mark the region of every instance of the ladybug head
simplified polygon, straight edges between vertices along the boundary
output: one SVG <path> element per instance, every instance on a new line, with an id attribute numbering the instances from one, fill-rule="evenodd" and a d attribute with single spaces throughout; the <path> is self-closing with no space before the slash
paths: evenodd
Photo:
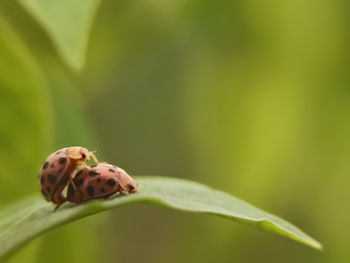
<path id="1" fill-rule="evenodd" d="M 128 189 L 127 191 L 130 193 L 135 193 L 139 192 L 139 188 L 137 183 L 134 181 L 133 181 L 129 183 L 127 187 Z"/>
<path id="2" fill-rule="evenodd" d="M 93 154 L 93 153 L 88 150 L 88 149 L 81 147 L 70 147 L 68 148 L 67 148 L 66 152 L 69 158 L 79 161 L 86 162 L 84 161 L 88 161 Z"/>
<path id="3" fill-rule="evenodd" d="M 137 183 L 122 169 L 120 168 L 118 168 L 119 176 L 119 182 L 122 189 L 130 193 L 135 193 L 139 192 L 139 188 Z"/>

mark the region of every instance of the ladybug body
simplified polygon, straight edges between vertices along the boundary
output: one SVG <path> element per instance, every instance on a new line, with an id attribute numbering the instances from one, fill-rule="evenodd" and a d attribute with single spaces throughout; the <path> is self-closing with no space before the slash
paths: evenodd
<path id="1" fill-rule="evenodd" d="M 40 177 L 41 191 L 47 201 L 51 201 L 57 205 L 55 210 L 62 204 L 67 200 L 62 194 L 62 193 L 68 182 L 74 178 L 76 173 L 79 168 L 83 168 L 87 166 L 85 162 L 89 160 L 91 156 L 97 162 L 98 162 L 96 158 L 93 153 L 82 147 L 67 147 L 69 148 L 64 148 L 57 151 L 48 156 L 40 171 Z"/>
<path id="2" fill-rule="evenodd" d="M 67 198 L 70 202 L 79 203 L 85 202 L 93 199 L 106 198 L 114 194 L 118 193 L 123 194 L 123 190 L 131 193 L 138 192 L 138 186 L 126 172 L 122 169 L 113 165 L 108 164 L 104 163 L 99 163 L 91 166 L 80 171 L 75 177 L 73 181 L 77 188 L 77 191 L 75 191 L 71 183 L 68 188 Z"/>

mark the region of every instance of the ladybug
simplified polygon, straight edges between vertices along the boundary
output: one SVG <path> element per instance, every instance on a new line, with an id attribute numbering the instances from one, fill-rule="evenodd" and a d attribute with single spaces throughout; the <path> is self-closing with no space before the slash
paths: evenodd
<path id="1" fill-rule="evenodd" d="M 66 197 L 63 196 L 62 193 L 64 189 L 67 185 L 68 181 L 73 182 L 73 179 L 80 168 L 81 169 L 87 167 L 86 162 L 92 157 L 97 164 L 98 161 L 94 154 L 86 148 L 76 146 L 74 147 L 69 147 L 61 149 L 49 155 L 42 167 L 40 171 L 40 177 L 41 191 L 46 200 L 50 202 L 51 201 L 57 205 L 55 210 L 66 201 Z M 72 187 L 76 188 L 74 182 Z"/>
<path id="2" fill-rule="evenodd" d="M 76 203 L 80 203 L 88 201 L 94 199 L 107 198 L 112 195 L 117 193 L 124 194 L 124 191 L 131 193 L 135 193 L 139 191 L 137 183 L 122 169 L 113 165 L 104 163 L 100 163 L 89 166 L 91 169 L 87 168 L 80 170 L 73 180 L 77 188 L 76 192 L 71 182 L 68 187 L 67 200 Z"/>

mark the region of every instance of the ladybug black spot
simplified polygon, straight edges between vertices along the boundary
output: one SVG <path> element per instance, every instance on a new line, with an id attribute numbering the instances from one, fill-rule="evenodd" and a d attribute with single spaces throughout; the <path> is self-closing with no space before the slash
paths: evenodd
<path id="1" fill-rule="evenodd" d="M 44 189 L 41 189 L 42 194 L 45 196 L 47 196 L 47 194 Z"/>
<path id="2" fill-rule="evenodd" d="M 46 190 L 49 194 L 51 190 L 50 187 L 46 187 Z"/>
<path id="3" fill-rule="evenodd" d="M 78 179 L 75 181 L 75 185 L 78 186 L 82 185 L 84 181 L 84 179 Z"/>
<path id="4" fill-rule="evenodd" d="M 86 154 L 84 153 L 82 153 L 82 158 L 85 159 L 86 158 Z"/>
<path id="5" fill-rule="evenodd" d="M 130 192 L 131 191 L 134 190 L 134 186 L 130 184 L 129 187 Z"/>
<path id="6" fill-rule="evenodd" d="M 42 185 L 43 183 L 44 185 L 45 180 L 44 176 L 41 176 L 40 180 Z"/>
<path id="7" fill-rule="evenodd" d="M 53 164 L 52 163 L 50 167 L 53 168 L 56 166 Z"/>
<path id="8" fill-rule="evenodd" d="M 59 163 L 62 164 L 66 163 L 67 158 L 66 157 L 62 157 L 59 159 Z"/>
<path id="9" fill-rule="evenodd" d="M 107 181 L 107 185 L 108 185 L 112 187 L 116 185 L 116 181 L 112 178 Z"/>
<path id="10" fill-rule="evenodd" d="M 98 173 L 94 171 L 90 171 L 89 174 L 89 176 L 93 177 L 98 175 L 100 173 Z"/>
<path id="11" fill-rule="evenodd" d="M 92 197 L 94 196 L 94 187 L 90 185 L 89 186 L 88 185 L 86 189 L 87 191 L 89 196 Z"/>
<path id="12" fill-rule="evenodd" d="M 93 168 L 99 166 L 96 164 L 89 166 Z"/>
<path id="13" fill-rule="evenodd" d="M 43 166 L 43 169 L 47 169 L 49 165 L 49 162 L 46 161 Z"/>
<path id="14" fill-rule="evenodd" d="M 105 193 L 105 189 L 103 188 L 102 188 L 99 190 L 103 193 Z"/>
<path id="15" fill-rule="evenodd" d="M 57 179 L 54 175 L 50 174 L 48 174 L 48 180 L 51 184 L 55 184 L 57 180 Z"/>
<path id="16" fill-rule="evenodd" d="M 115 173 L 115 170 L 111 169 L 109 169 L 110 172 Z"/>

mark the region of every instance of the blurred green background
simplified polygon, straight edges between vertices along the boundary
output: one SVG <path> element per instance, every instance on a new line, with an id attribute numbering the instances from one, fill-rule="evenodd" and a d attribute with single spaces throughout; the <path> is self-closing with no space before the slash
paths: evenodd
<path id="1" fill-rule="evenodd" d="M 350 209 L 350 145 L 349 2 L 345 0 L 267 0 L 263 1 L 195 0 L 162 1 L 158 0 L 90 0 L 86 1 L 0 0 L 0 164 L 2 168 L 0 179 L 0 208 L 23 197 L 39 191 L 38 176 L 39 168 L 46 156 L 56 149 L 78 144 L 96 150 L 99 158 L 122 167 L 132 175 L 152 174 L 192 179 L 225 191 L 289 220 L 323 243 L 326 252 L 321 253 L 277 235 L 234 223 L 226 219 L 206 215 L 188 214 L 144 204 L 133 205 L 84 219 L 52 231 L 33 241 L 17 253 L 9 262 L 252 262 L 350 262 Z"/>

